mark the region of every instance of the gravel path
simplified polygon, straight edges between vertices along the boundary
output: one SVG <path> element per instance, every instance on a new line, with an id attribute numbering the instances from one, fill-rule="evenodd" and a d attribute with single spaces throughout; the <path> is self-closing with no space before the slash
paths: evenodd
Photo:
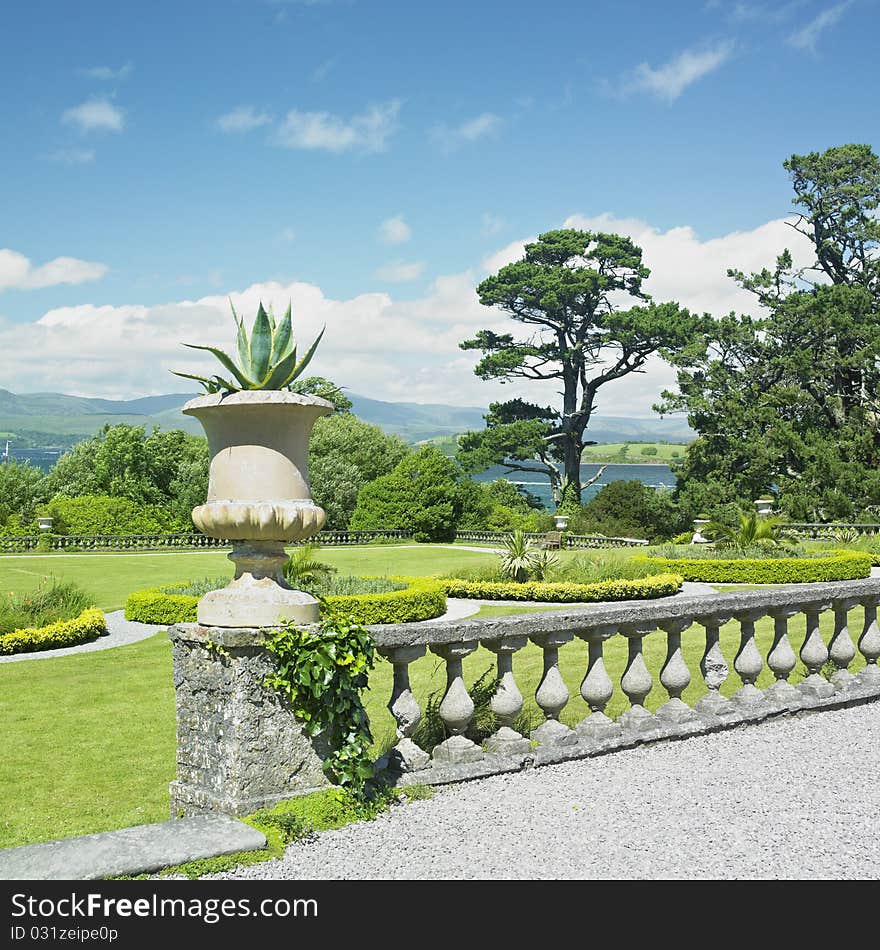
<path id="1" fill-rule="evenodd" d="M 0 657 L 0 663 L 6 663 L 37 659 L 46 659 L 81 653 L 95 652 L 135 643 L 148 638 L 163 627 L 125 620 L 123 610 L 105 613 L 108 635 L 91 642 L 77 646 L 52 650 L 24 653 Z"/>
<path id="2" fill-rule="evenodd" d="M 624 751 L 597 758 L 484 779 L 438 791 L 433 799 L 403 805 L 374 820 L 319 834 L 315 840 L 290 846 L 283 858 L 218 876 L 231 878 L 464 880 L 503 879 L 777 879 L 877 879 L 880 875 L 880 839 L 875 826 L 880 807 L 880 702 L 867 705 L 743 727 L 723 733 Z"/>

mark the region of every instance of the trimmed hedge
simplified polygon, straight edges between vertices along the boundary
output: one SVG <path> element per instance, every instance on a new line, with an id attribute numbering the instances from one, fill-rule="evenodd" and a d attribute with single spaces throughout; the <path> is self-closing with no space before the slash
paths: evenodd
<path id="1" fill-rule="evenodd" d="M 74 619 L 56 622 L 40 628 L 27 628 L 0 635 L 0 655 L 6 655 L 29 652 L 35 652 L 75 646 L 91 641 L 108 633 L 104 614 L 96 608 L 88 608 Z"/>
<path id="2" fill-rule="evenodd" d="M 459 579 L 444 579 L 447 597 L 465 598 L 572 603 L 581 602 L 599 602 L 649 599 L 673 595 L 679 591 L 683 580 L 680 574 L 664 573 L 640 579 L 628 579 L 601 581 L 589 584 L 580 584 L 564 582 L 527 582 L 523 583 L 471 581 Z"/>
<path id="3" fill-rule="evenodd" d="M 739 559 L 665 558 L 642 555 L 636 556 L 659 570 L 674 571 L 682 575 L 685 580 L 721 583 L 788 584 L 835 581 L 865 578 L 870 576 L 872 561 L 870 554 L 859 552 L 842 551 L 826 556 L 795 558 Z"/>
<path id="4" fill-rule="evenodd" d="M 431 619 L 446 612 L 446 594 L 442 582 L 428 578 L 391 578 L 408 583 L 406 589 L 375 593 L 327 597 L 326 601 L 331 607 L 345 612 L 360 624 L 404 623 Z M 196 621 L 198 597 L 189 595 L 167 594 L 160 587 L 133 592 L 127 599 L 125 607 L 125 619 L 153 624 L 166 625 Z"/>

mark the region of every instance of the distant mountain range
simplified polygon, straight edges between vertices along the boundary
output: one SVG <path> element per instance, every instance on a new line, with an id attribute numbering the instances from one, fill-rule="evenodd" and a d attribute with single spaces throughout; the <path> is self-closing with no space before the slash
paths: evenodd
<path id="1" fill-rule="evenodd" d="M 21 448 L 66 448 L 86 436 L 94 435 L 105 423 L 126 423 L 166 429 L 179 429 L 196 434 L 202 434 L 198 421 L 181 413 L 181 406 L 196 394 L 177 393 L 126 400 L 87 398 L 54 393 L 15 394 L 0 388 L 0 438 L 9 438 Z M 386 402 L 349 393 L 354 413 L 360 418 L 411 442 L 416 442 L 483 428 L 486 409 L 432 404 Z M 678 418 L 639 418 L 602 416 L 589 429 L 590 438 L 598 442 L 643 441 L 687 442 L 695 437 L 685 420 Z"/>

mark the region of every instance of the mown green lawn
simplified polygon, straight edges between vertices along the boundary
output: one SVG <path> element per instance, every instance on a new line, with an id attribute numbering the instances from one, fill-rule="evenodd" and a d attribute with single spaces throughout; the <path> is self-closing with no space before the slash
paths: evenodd
<path id="1" fill-rule="evenodd" d="M 121 609 L 131 591 L 208 576 L 232 575 L 233 567 L 224 551 L 141 554 L 56 554 L 0 557 L 0 592 L 32 590 L 51 576 L 75 582 L 95 597 L 95 605 L 106 611 Z M 378 545 L 347 548 L 321 548 L 320 558 L 345 573 L 382 575 L 403 573 L 421 576 L 447 573 L 457 567 L 496 563 L 497 555 L 429 545 L 407 545 L 402 547 Z"/>
<path id="2" fill-rule="evenodd" d="M 10 846 L 167 819 L 169 806 L 168 785 L 175 773 L 175 718 L 170 645 L 163 633 L 138 644 L 97 653 L 0 664 L 0 733 L 3 737 L 3 754 L 0 758 L 0 846 Z M 366 699 L 378 750 L 393 741 L 394 723 L 385 706 L 391 693 L 392 666 L 381 660 L 373 671 Z M 562 717 L 572 726 L 588 713 L 577 689 L 586 670 L 587 648 L 580 640 L 561 648 L 561 671 L 573 697 Z M 540 716 L 533 699 L 542 671 L 542 651 L 532 644 L 515 655 L 514 671 L 536 725 Z M 445 670 L 441 659 L 429 654 L 410 666 L 413 688 L 422 705 L 431 692 L 444 689 Z M 616 636 L 606 645 L 606 664 L 617 689 L 607 711 L 614 717 L 628 705 L 618 685 L 626 663 L 626 642 Z M 684 699 L 693 704 L 703 691 L 698 665 L 704 643 L 701 627 L 691 627 L 683 636 L 684 655 L 694 677 Z M 659 631 L 645 638 L 645 657 L 656 683 L 646 705 L 654 709 L 667 698 L 658 678 L 665 654 L 665 638 Z M 465 677 L 468 684 L 496 662 L 494 655 L 482 648 L 464 660 Z M 730 623 L 722 631 L 722 645 L 731 667 L 739 642 L 738 625 Z M 772 639 L 772 622 L 766 618 L 757 624 L 759 646 L 765 656 Z M 804 624 L 802 616 L 791 622 L 792 644 L 799 649 Z M 857 640 L 862 621 L 860 609 L 850 615 L 853 638 Z M 827 643 L 834 617 L 826 613 L 821 623 Z M 729 695 L 739 687 L 738 678 L 732 674 L 722 691 Z M 497 615 L 525 609 L 513 605 L 486 609 Z M 354 560 L 364 551 L 332 551 L 332 555 Z M 758 686 L 768 686 L 773 677 L 765 667 Z M 156 569 L 156 583 L 172 578 Z M 94 577 L 93 569 L 78 565 L 84 576 Z M 112 590 L 111 579 L 105 576 L 106 590 Z M 803 675 L 798 669 L 792 677 L 794 683 Z M 426 564 L 435 556 L 426 550 Z M 210 554 L 180 557 L 211 558 Z M 853 670 L 863 665 L 859 656 Z"/>

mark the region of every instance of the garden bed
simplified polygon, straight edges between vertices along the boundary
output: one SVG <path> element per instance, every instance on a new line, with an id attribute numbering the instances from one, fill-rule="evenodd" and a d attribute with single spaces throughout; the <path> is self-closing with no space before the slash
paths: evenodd
<path id="1" fill-rule="evenodd" d="M 43 651 L 75 646 L 92 641 L 108 633 L 104 614 L 96 608 L 87 608 L 74 618 L 55 622 L 41 627 L 20 629 L 0 635 L 0 655 L 7 655 Z"/>
<path id="2" fill-rule="evenodd" d="M 681 575 L 686 580 L 713 583 L 776 584 L 811 583 L 858 579 L 870 576 L 872 563 L 871 554 L 849 551 L 840 551 L 829 555 L 802 557 L 734 558 L 669 558 L 640 555 L 635 557 L 660 570 L 671 571 Z"/>
<path id="3" fill-rule="evenodd" d="M 392 578 L 404 585 L 400 589 L 370 593 L 330 596 L 322 601 L 332 608 L 342 611 L 361 624 L 400 623 L 421 621 L 441 616 L 446 610 L 446 595 L 442 582 L 428 578 Z M 152 588 L 134 592 L 126 599 L 125 616 L 127 620 L 163 625 L 195 622 L 199 596 L 167 592 L 171 585 L 164 588 Z"/>
<path id="4" fill-rule="evenodd" d="M 674 595 L 680 590 L 683 580 L 681 573 L 668 572 L 637 579 L 606 580 L 587 584 L 567 582 L 509 582 L 468 580 L 455 578 L 443 580 L 447 596 L 458 598 L 528 601 L 555 603 L 602 602 L 648 599 Z"/>

